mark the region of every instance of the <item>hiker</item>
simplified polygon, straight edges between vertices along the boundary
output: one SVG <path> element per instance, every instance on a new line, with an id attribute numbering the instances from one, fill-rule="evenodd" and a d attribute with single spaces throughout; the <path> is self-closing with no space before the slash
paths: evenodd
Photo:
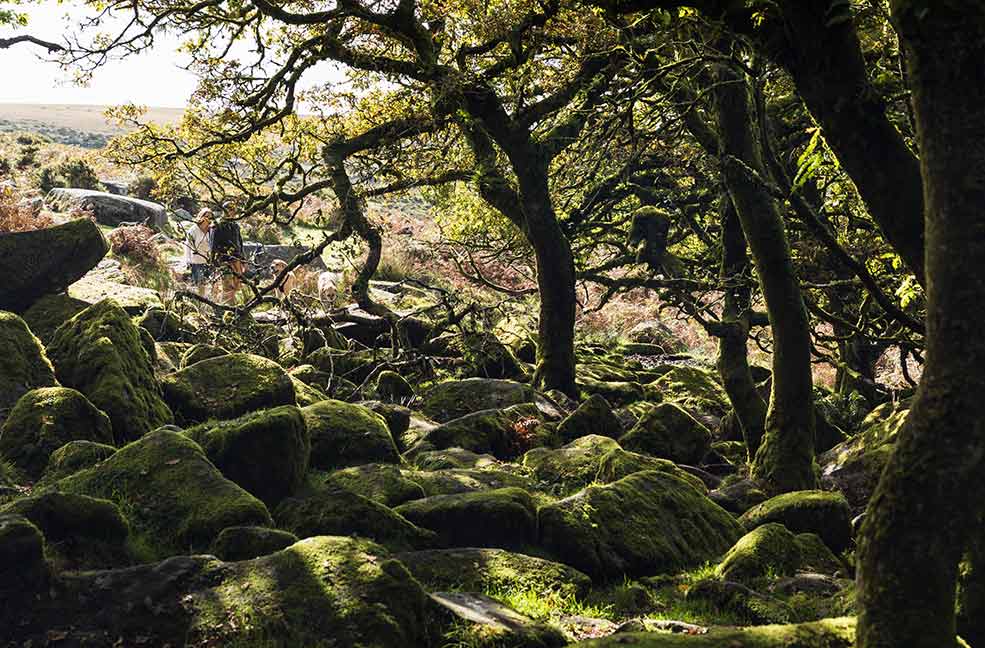
<path id="1" fill-rule="evenodd" d="M 190 281 L 196 294 L 204 298 L 209 276 L 209 268 L 211 248 L 210 241 L 210 231 L 212 223 L 212 212 L 206 208 L 202 208 L 197 214 L 193 223 L 190 223 L 183 244 L 185 265 L 190 269 Z"/>
<path id="2" fill-rule="evenodd" d="M 239 223 L 235 220 L 237 213 L 236 205 L 231 201 L 227 201 L 222 205 L 223 215 L 213 229 L 211 247 L 213 261 L 221 273 L 221 302 L 228 305 L 234 303 L 242 284 L 242 276 L 245 270 L 245 253 Z"/>
<path id="3" fill-rule="evenodd" d="M 273 292 L 274 296 L 281 300 L 285 299 L 294 291 L 297 281 L 293 271 L 292 271 L 285 274 L 275 286 Z M 275 281 L 288 266 L 286 262 L 280 259 L 274 259 L 270 265 L 270 269 Z"/>

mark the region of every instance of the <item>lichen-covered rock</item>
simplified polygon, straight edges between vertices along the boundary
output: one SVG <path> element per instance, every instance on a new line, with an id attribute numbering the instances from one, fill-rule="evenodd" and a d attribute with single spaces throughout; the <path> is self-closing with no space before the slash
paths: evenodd
<path id="1" fill-rule="evenodd" d="M 119 305 L 129 315 L 133 316 L 141 314 L 148 308 L 164 308 L 159 292 L 154 289 L 122 283 L 122 275 L 119 280 L 108 278 L 113 276 L 116 272 L 120 272 L 118 262 L 112 260 L 115 265 L 107 264 L 105 272 L 97 268 L 68 287 L 68 295 L 72 298 L 93 305 L 105 300 L 111 300 Z"/>
<path id="2" fill-rule="evenodd" d="M 622 426 L 620 421 L 613 413 L 611 407 L 604 397 L 596 394 L 590 397 L 573 412 L 558 424 L 558 434 L 563 441 L 567 442 L 591 434 L 616 438 L 622 433 Z"/>
<path id="3" fill-rule="evenodd" d="M 76 219 L 60 225 L 44 229 L 0 235 L 0 274 L 4 279 L 0 288 L 0 310 L 23 310 L 45 294 L 61 292 L 72 283 L 83 276 L 98 263 L 109 250 L 109 245 L 98 226 L 89 219 Z"/>
<path id="4" fill-rule="evenodd" d="M 22 515 L 12 514 L 0 514 L 0 595 L 6 603 L 0 607 L 0 615 L 11 606 L 9 602 L 19 598 L 32 600 L 31 593 L 41 590 L 48 583 L 49 569 L 45 558 L 44 539 L 38 528 Z M 8 633 L 14 626 L 13 618 L 2 625 Z"/>
<path id="5" fill-rule="evenodd" d="M 601 639 L 577 643 L 578 648 L 721 648 L 729 647 L 748 648 L 854 648 L 855 618 L 834 618 L 809 623 L 790 625 L 768 625 L 740 629 L 728 628 L 713 628 L 707 634 L 697 635 L 658 633 L 620 633 Z"/>
<path id="6" fill-rule="evenodd" d="M 518 488 L 503 488 L 492 490 L 459 494 L 435 496 L 409 502 L 397 507 L 396 511 L 415 524 L 435 532 L 442 546 L 449 547 L 496 547 L 510 549 L 522 549 L 533 544 L 536 538 L 537 517 L 535 503 L 527 492 Z"/>
<path id="7" fill-rule="evenodd" d="M 428 417 L 439 422 L 447 422 L 471 413 L 491 409 L 499 409 L 522 403 L 533 402 L 535 398 L 535 391 L 528 385 L 508 380 L 480 378 L 448 381 L 437 384 L 423 394 L 421 410 Z"/>
<path id="8" fill-rule="evenodd" d="M 48 484 L 92 466 L 107 458 L 116 452 L 116 448 L 110 445 L 88 441 L 70 441 L 51 453 L 40 482 Z"/>
<path id="9" fill-rule="evenodd" d="M 770 523 L 758 527 L 745 535 L 730 549 L 716 569 L 716 575 L 730 581 L 746 582 L 768 576 L 780 576 L 791 575 L 799 571 L 831 575 L 843 568 L 839 561 L 815 534 L 795 535 L 780 523 Z"/>
<path id="10" fill-rule="evenodd" d="M 716 371 L 695 366 L 675 365 L 665 370 L 660 378 L 647 385 L 647 389 L 659 393 L 664 401 L 674 401 L 695 415 L 709 414 L 719 417 L 724 417 L 731 407 L 727 394 L 721 385 Z"/>
<path id="11" fill-rule="evenodd" d="M 589 577 L 572 567 L 544 559 L 502 549 L 470 547 L 464 548 L 429 550 L 402 553 L 395 555 L 421 583 L 435 590 L 453 590 L 477 592 L 523 590 L 533 589 L 544 595 L 551 592 L 557 593 L 564 597 L 574 596 L 583 597 L 591 586 Z"/>
<path id="12" fill-rule="evenodd" d="M 283 530 L 254 526 L 236 526 L 224 529 L 214 540 L 210 549 L 210 553 L 225 561 L 241 561 L 265 556 L 284 549 L 298 542 L 298 538 L 293 534 Z"/>
<path id="13" fill-rule="evenodd" d="M 126 446 L 98 464 L 58 481 L 53 487 L 61 492 L 87 495 L 112 501 L 123 510 L 131 525 L 131 532 L 150 553 L 158 557 L 205 550 L 223 528 L 240 525 L 271 526 L 270 516 L 263 503 L 223 476 L 196 443 L 179 433 L 161 428 Z"/>
<path id="14" fill-rule="evenodd" d="M 629 575 L 664 573 L 701 564 L 720 556 L 742 535 L 742 528 L 729 514 L 688 483 L 670 474 L 648 471 L 634 474 L 606 486 L 591 486 L 570 497 L 539 508 L 540 544 L 558 559 L 587 573 L 594 578 L 613 579 Z"/>
<path id="15" fill-rule="evenodd" d="M 290 376 L 294 388 L 297 405 L 301 407 L 306 407 L 329 399 L 329 396 L 324 392 L 307 384 L 300 380 Z"/>
<path id="16" fill-rule="evenodd" d="M 402 403 L 411 400 L 415 395 L 415 391 L 403 376 L 391 370 L 384 370 L 377 376 L 376 387 L 376 392 L 380 398 L 386 402 Z"/>
<path id="17" fill-rule="evenodd" d="M 399 648 L 435 645 L 433 607 L 419 583 L 379 545 L 364 540 L 339 537 L 318 537 L 301 541 L 281 551 L 254 560 L 225 563 L 211 556 L 180 556 L 159 563 L 112 571 L 66 573 L 36 597 L 24 597 L 0 609 L 0 626 L 5 629 L 4 639 L 19 644 L 43 645 L 52 636 L 64 636 L 66 644 L 138 646 L 266 646 L 273 648 L 327 645 L 374 648 Z"/>
<path id="18" fill-rule="evenodd" d="M 197 362 L 162 379 L 164 398 L 171 407 L 178 421 L 185 424 L 203 422 L 210 419 L 232 419 L 254 410 L 295 404 L 295 395 L 293 383 L 285 371 L 276 363 L 260 356 L 241 353 L 236 353 L 211 358 Z"/>
<path id="19" fill-rule="evenodd" d="M 430 548 L 435 544 L 434 534 L 417 526 L 391 509 L 360 495 L 341 488 L 323 488 L 299 497 L 285 499 L 273 512 L 279 527 L 289 531 L 302 538 L 320 535 L 355 535 L 371 539 L 394 551 Z"/>
<path id="20" fill-rule="evenodd" d="M 308 469 L 311 444 L 304 417 L 297 407 L 288 405 L 250 413 L 233 420 L 210 422 L 188 429 L 185 434 L 200 445 L 209 459 L 228 478 L 267 504 L 272 505 L 293 494 L 301 487 Z"/>
<path id="21" fill-rule="evenodd" d="M 50 455 L 70 441 L 80 440 L 112 445 L 114 441 L 110 419 L 99 410 L 81 393 L 72 389 L 60 387 L 46 387 L 29 391 L 19 399 L 0 429 L 0 457 L 10 462 L 31 479 L 38 479 L 48 464 Z"/>
<path id="22" fill-rule="evenodd" d="M 774 497 L 750 509 L 739 518 L 740 523 L 748 530 L 752 530 L 761 525 L 773 522 L 781 523 L 789 530 L 795 533 L 814 533 L 821 537 L 831 550 L 839 553 L 850 547 L 852 540 L 851 513 L 849 504 L 841 494 L 824 491 L 815 490 L 785 493 Z"/>
<path id="23" fill-rule="evenodd" d="M 326 477 L 325 486 L 343 488 L 389 507 L 395 507 L 408 501 L 425 497 L 425 491 L 419 483 L 407 477 L 401 469 L 391 464 L 367 464 L 334 471 Z"/>
<path id="24" fill-rule="evenodd" d="M 363 406 L 330 399 L 305 407 L 301 410 L 311 437 L 311 467 L 326 470 L 370 463 L 399 463 L 399 453 L 384 419 L 379 415 Z"/>
<path id="25" fill-rule="evenodd" d="M 49 343 L 56 329 L 64 323 L 89 306 L 89 303 L 73 298 L 65 293 L 45 295 L 36 301 L 21 315 L 31 330 L 45 345 Z"/>
<path id="26" fill-rule="evenodd" d="M 0 311 L 0 421 L 21 397 L 32 389 L 57 385 L 54 370 L 42 346 L 23 320 L 13 313 Z"/>
<path id="27" fill-rule="evenodd" d="M 177 363 L 179 369 L 183 369 L 202 360 L 227 355 L 228 351 L 220 347 L 204 343 L 196 343 L 184 350 Z"/>
<path id="28" fill-rule="evenodd" d="M 680 407 L 672 403 L 662 403 L 651 408 L 643 415 L 635 426 L 619 439 L 621 446 L 626 449 L 668 459 L 678 463 L 693 464 L 699 463 L 709 450 L 711 441 L 711 432 Z"/>
<path id="29" fill-rule="evenodd" d="M 139 332 L 123 309 L 112 301 L 102 301 L 82 311 L 58 329 L 47 349 L 61 384 L 81 391 L 97 407 L 109 416 L 117 444 L 137 439 L 149 431 L 172 421 L 172 413 L 161 397 L 161 389 L 155 377 L 151 359 L 142 345 Z"/>

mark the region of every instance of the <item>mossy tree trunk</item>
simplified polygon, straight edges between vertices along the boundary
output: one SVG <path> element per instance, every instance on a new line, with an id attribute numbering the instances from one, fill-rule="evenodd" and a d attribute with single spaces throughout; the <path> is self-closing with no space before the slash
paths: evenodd
<path id="1" fill-rule="evenodd" d="M 812 488 L 817 484 L 813 468 L 814 421 L 809 322 L 794 269 L 779 207 L 758 178 L 766 178 L 761 145 L 756 138 L 748 82 L 729 67 L 720 65 L 715 68 L 717 118 L 724 179 L 750 249 L 767 308 L 773 339 L 773 380 L 763 439 L 754 459 L 752 473 L 770 491 L 775 493 Z"/>
<path id="2" fill-rule="evenodd" d="M 933 2 L 894 0 L 891 7 L 906 49 L 921 160 L 927 239 L 927 330 L 926 363 L 918 393 L 870 504 L 862 532 L 858 577 L 860 606 L 858 641 L 859 648 L 938 648 L 955 645 L 955 586 L 959 561 L 971 533 L 980 533 L 979 519 L 985 494 L 985 341 L 981 331 L 982 307 L 985 302 L 985 68 L 985 5 L 978 1 L 940 0 Z"/>
<path id="3" fill-rule="evenodd" d="M 726 283 L 721 328 L 716 334 L 719 340 L 718 370 L 742 431 L 750 459 L 754 457 L 762 441 L 767 407 L 756 388 L 748 361 L 748 345 L 750 325 L 750 290 L 745 281 L 749 267 L 745 240 L 736 210 L 728 194 L 724 192 L 720 199 L 720 209 L 722 228 L 722 260 L 720 274 Z"/>

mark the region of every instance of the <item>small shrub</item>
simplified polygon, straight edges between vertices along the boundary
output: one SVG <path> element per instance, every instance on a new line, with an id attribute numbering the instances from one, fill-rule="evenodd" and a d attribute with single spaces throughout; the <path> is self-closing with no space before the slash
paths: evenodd
<path id="1" fill-rule="evenodd" d="M 0 233 L 7 233 L 29 231 L 49 227 L 54 224 L 49 215 L 44 213 L 34 214 L 31 209 L 19 206 L 16 202 L 13 190 L 9 187 L 0 187 Z"/>
<path id="2" fill-rule="evenodd" d="M 58 171 L 57 167 L 46 166 L 39 169 L 37 176 L 37 185 L 43 194 L 46 194 L 54 188 L 66 186 L 65 180 Z"/>
<path id="3" fill-rule="evenodd" d="M 0 157 L 0 175 L 9 175 L 12 170 L 12 166 L 9 160 L 4 157 Z"/>
<path id="4" fill-rule="evenodd" d="M 140 176 L 130 187 L 130 192 L 133 197 L 145 200 L 150 200 L 158 186 L 156 181 L 153 177 L 147 176 Z"/>
<path id="5" fill-rule="evenodd" d="M 68 186 L 75 188 L 90 189 L 92 190 L 100 188 L 101 184 L 95 172 L 86 160 L 82 159 L 75 159 L 64 162 L 58 166 L 58 173 L 65 178 Z"/>
<path id="6" fill-rule="evenodd" d="M 121 226 L 110 233 L 109 238 L 112 253 L 119 258 L 124 258 L 138 265 L 147 266 L 156 266 L 160 264 L 160 255 L 156 245 L 151 238 L 155 235 L 153 230 L 143 225 L 135 225 L 133 226 Z"/>
<path id="7" fill-rule="evenodd" d="M 39 146 L 32 144 L 30 144 L 22 147 L 20 155 L 17 161 L 16 165 L 19 170 L 24 170 L 32 166 L 37 166 L 37 157 L 39 150 Z"/>

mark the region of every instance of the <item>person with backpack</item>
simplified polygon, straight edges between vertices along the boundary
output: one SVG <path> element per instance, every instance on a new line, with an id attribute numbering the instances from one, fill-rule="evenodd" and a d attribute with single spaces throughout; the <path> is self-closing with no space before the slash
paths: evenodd
<path id="1" fill-rule="evenodd" d="M 233 304 L 242 285 L 242 276 L 246 269 L 245 262 L 246 257 L 239 224 L 236 220 L 237 212 L 237 206 L 231 201 L 227 201 L 222 206 L 223 216 L 216 224 L 212 231 L 211 249 L 213 262 L 221 273 L 221 304 Z"/>
<path id="2" fill-rule="evenodd" d="M 189 224 L 183 244 L 184 250 L 184 261 L 190 272 L 190 282 L 198 295 L 204 297 L 206 287 L 208 283 L 211 249 L 210 237 L 211 239 L 212 211 L 204 207 L 196 216 L 195 221 Z"/>

